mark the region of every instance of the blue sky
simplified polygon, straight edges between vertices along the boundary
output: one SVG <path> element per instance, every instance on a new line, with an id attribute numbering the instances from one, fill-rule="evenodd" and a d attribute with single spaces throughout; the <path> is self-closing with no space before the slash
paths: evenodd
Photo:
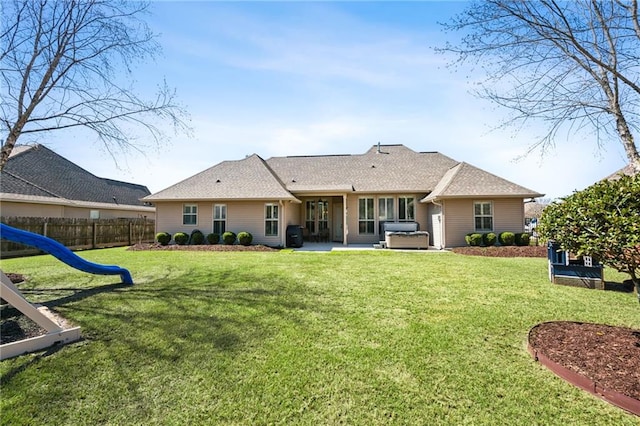
<path id="1" fill-rule="evenodd" d="M 555 199 L 585 187 L 624 166 L 626 158 L 617 140 L 600 149 L 591 135 L 576 135 L 558 142 L 555 149 L 541 156 L 539 150 L 517 161 L 542 133 L 538 128 L 494 130 L 506 112 L 470 94 L 471 85 L 464 70 L 456 73 L 445 66 L 451 58 L 434 53 L 433 47 L 442 45 L 449 36 L 437 25 L 465 7 L 463 2 L 180 2 L 153 2 L 148 22 L 158 36 L 164 53 L 153 62 L 135 68 L 136 89 L 144 94 L 165 78 L 190 113 L 193 136 L 177 135 L 159 149 L 145 149 L 145 155 L 133 152 L 115 164 L 108 154 L 82 132 L 61 134 L 39 141 L 97 176 L 139 183 L 156 192 L 224 160 L 237 160 L 254 153 L 266 159 L 274 155 L 361 154 L 375 144 L 403 144 L 416 151 L 438 151 L 458 161 L 464 161 Z"/>

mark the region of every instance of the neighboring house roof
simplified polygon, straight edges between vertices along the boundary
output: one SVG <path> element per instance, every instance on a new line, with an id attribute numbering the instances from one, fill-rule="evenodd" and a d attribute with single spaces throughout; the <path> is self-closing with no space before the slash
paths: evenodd
<path id="1" fill-rule="evenodd" d="M 0 181 L 0 191 L 5 199 L 7 194 L 20 194 L 26 197 L 46 197 L 95 203 L 142 206 L 144 202 L 140 200 L 151 193 L 146 186 L 97 177 L 49 149 L 41 145 L 15 147 L 3 169 Z"/>
<path id="2" fill-rule="evenodd" d="M 147 212 L 151 214 L 155 213 L 155 207 L 149 207 L 137 205 L 125 205 L 112 203 L 103 203 L 73 200 L 69 200 L 64 198 L 7 193 L 2 193 L 2 202 L 20 202 L 34 204 L 59 205 L 61 206 L 93 209 L 126 211 Z"/>
<path id="3" fill-rule="evenodd" d="M 224 161 L 166 189 L 145 198 L 148 201 L 172 200 L 177 199 L 188 200 L 219 199 L 223 200 L 254 199 L 264 199 L 297 200 L 287 189 L 260 156 L 254 154 L 244 159 L 235 161 Z"/>
<path id="4" fill-rule="evenodd" d="M 511 197 L 531 198 L 540 197 L 543 195 L 509 181 L 464 162 L 462 162 L 448 170 L 431 193 L 422 200 L 426 202 L 447 198 L 466 198 L 472 196 Z"/>
<path id="5" fill-rule="evenodd" d="M 538 197 L 542 195 L 465 163 L 460 163 L 438 152 L 416 152 L 402 145 L 375 145 L 364 154 L 274 157 L 265 161 L 256 154 L 239 161 L 225 161 L 168 188 L 145 198 L 148 201 L 196 200 L 205 199 L 296 199 L 294 195 L 303 194 L 335 192 L 387 193 L 395 192 L 424 193 L 438 192 L 426 201 L 445 197 L 484 196 Z"/>
<path id="6" fill-rule="evenodd" d="M 604 180 L 615 180 L 619 179 L 622 175 L 633 176 L 637 174 L 637 173 L 631 163 L 629 163 L 624 167 L 618 170 L 605 178 Z"/>

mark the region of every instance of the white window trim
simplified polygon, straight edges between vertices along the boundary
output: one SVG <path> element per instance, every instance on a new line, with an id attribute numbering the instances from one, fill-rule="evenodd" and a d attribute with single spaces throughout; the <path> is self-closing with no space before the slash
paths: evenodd
<path id="1" fill-rule="evenodd" d="M 213 207 L 213 213 L 212 230 L 216 229 L 215 228 L 215 223 L 218 222 L 224 222 L 224 228 L 226 232 L 227 216 L 227 205 L 225 204 L 214 204 Z M 216 218 L 216 211 L 217 211 L 216 207 L 222 207 L 223 209 L 224 217 L 220 218 Z"/>
<path id="2" fill-rule="evenodd" d="M 376 197 L 358 197 L 358 231 L 359 235 L 376 235 Z M 372 200 L 372 215 L 371 219 L 367 218 L 362 219 L 360 216 L 360 204 L 361 200 Z M 371 233 L 368 232 L 364 233 L 360 232 L 360 222 L 369 222 L 373 223 L 373 232 Z"/>
<path id="3" fill-rule="evenodd" d="M 412 195 L 399 195 L 398 198 L 398 222 L 416 222 L 416 197 Z M 401 204 L 400 199 L 412 199 L 413 211 L 413 218 L 407 218 L 407 209 L 408 203 L 405 202 L 405 210 L 406 211 L 402 212 L 405 216 L 405 219 L 401 218 L 402 214 L 401 213 Z"/>
<path id="4" fill-rule="evenodd" d="M 265 236 L 271 237 L 275 237 L 279 236 L 280 222 L 280 217 L 279 204 L 275 203 L 266 203 L 264 212 L 265 222 Z M 266 230 L 267 226 L 266 225 L 268 222 L 276 224 L 275 230 L 276 230 L 275 234 L 267 234 Z M 276 212 L 275 218 L 271 217 L 268 214 L 271 210 L 272 216 L 274 211 Z M 268 207 L 272 207 L 271 209 Z"/>
<path id="5" fill-rule="evenodd" d="M 186 203 L 182 205 L 182 221 L 183 221 L 182 225 L 185 226 L 197 226 L 198 222 L 198 205 L 196 204 L 186 204 Z M 195 223 L 191 224 L 192 223 L 185 223 L 185 218 L 188 216 L 194 216 L 195 218 Z M 195 213 L 192 208 L 191 210 L 192 210 L 190 213 L 186 213 L 185 210 L 186 207 L 195 207 Z"/>
<path id="6" fill-rule="evenodd" d="M 494 221 L 494 213 L 493 202 L 488 200 L 478 200 L 473 202 L 473 227 L 475 232 L 492 232 L 495 226 Z M 479 217 L 484 218 L 488 217 L 491 218 L 491 222 L 492 226 L 491 229 L 476 229 L 476 219 Z M 476 215 L 475 208 L 477 204 L 489 204 L 490 208 L 490 214 L 488 215 L 484 214 Z"/>

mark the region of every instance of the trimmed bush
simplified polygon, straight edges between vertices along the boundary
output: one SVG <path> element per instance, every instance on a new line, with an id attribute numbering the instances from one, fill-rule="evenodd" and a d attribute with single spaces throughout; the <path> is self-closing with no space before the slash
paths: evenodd
<path id="1" fill-rule="evenodd" d="M 530 243 L 530 235 L 527 233 L 516 233 L 515 236 L 515 244 L 518 246 L 528 246 Z"/>
<path id="2" fill-rule="evenodd" d="M 188 243 L 189 239 L 189 235 L 183 232 L 179 232 L 174 235 L 174 240 L 176 244 L 181 245 L 185 245 Z"/>
<path id="3" fill-rule="evenodd" d="M 156 235 L 156 239 L 158 243 L 164 246 L 168 245 L 171 240 L 171 234 L 170 234 L 166 232 L 161 232 L 157 234 Z"/>
<path id="4" fill-rule="evenodd" d="M 216 233 L 211 233 L 206 236 L 206 239 L 209 244 L 215 245 L 213 244 L 218 244 L 220 240 L 220 235 Z"/>
<path id="5" fill-rule="evenodd" d="M 191 233 L 189 244 L 194 245 L 202 245 L 204 242 L 205 238 L 203 233 L 199 230 L 195 229 Z"/>
<path id="6" fill-rule="evenodd" d="M 249 246 L 251 243 L 253 238 L 251 233 L 243 231 L 239 233 L 237 237 L 239 244 L 246 246 Z"/>
<path id="7" fill-rule="evenodd" d="M 478 233 L 471 233 L 473 234 L 469 234 L 468 240 L 468 244 L 471 246 L 481 246 L 482 244 L 483 238 L 482 234 Z"/>
<path id="8" fill-rule="evenodd" d="M 483 236 L 483 244 L 486 246 L 493 246 L 496 244 L 497 238 L 496 234 L 492 232 L 488 232 L 490 233 L 484 233 Z"/>
<path id="9" fill-rule="evenodd" d="M 498 239 L 501 245 L 508 246 L 514 245 L 515 239 L 515 234 L 512 232 L 506 231 L 500 233 Z"/>
<path id="10" fill-rule="evenodd" d="M 222 234 L 222 240 L 225 245 L 232 245 L 235 243 L 236 239 L 236 234 L 232 232 L 228 231 Z"/>

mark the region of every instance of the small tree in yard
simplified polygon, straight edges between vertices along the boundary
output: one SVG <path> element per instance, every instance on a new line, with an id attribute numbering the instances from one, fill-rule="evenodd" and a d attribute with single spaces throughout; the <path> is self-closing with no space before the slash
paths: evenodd
<path id="1" fill-rule="evenodd" d="M 595 257 L 605 265 L 630 275 L 640 297 L 640 173 L 633 176 L 621 176 L 617 179 L 601 181 L 581 191 L 576 192 L 561 201 L 551 204 L 544 210 L 538 230 L 543 238 L 554 240 L 564 249 L 579 255 L 587 255 Z"/>

